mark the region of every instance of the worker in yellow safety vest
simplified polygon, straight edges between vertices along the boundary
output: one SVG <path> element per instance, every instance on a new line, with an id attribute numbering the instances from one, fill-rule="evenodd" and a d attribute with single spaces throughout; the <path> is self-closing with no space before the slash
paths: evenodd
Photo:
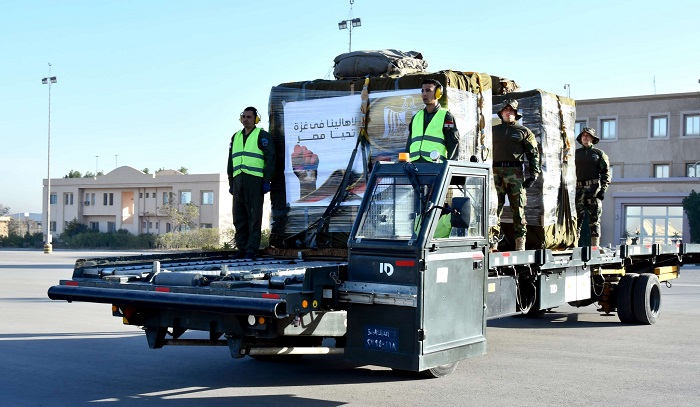
<path id="1" fill-rule="evenodd" d="M 445 206 L 442 210 L 437 224 L 436 229 L 433 235 L 434 238 L 449 238 L 451 234 L 452 230 L 452 209 L 449 204 L 445 204 Z M 422 223 L 423 216 L 420 214 L 418 214 L 415 219 L 414 224 L 414 231 L 417 235 L 419 233 Z"/>
<path id="2" fill-rule="evenodd" d="M 411 120 L 409 127 L 409 135 L 406 146 L 406 151 L 409 151 L 411 162 L 432 162 L 430 155 L 433 151 L 437 152 L 440 160 L 457 159 L 459 144 L 459 135 L 454 118 L 448 110 L 441 107 L 439 100 L 443 95 L 443 88 L 440 82 L 434 79 L 427 79 L 422 82 L 421 95 L 425 108 L 415 114 Z"/>
<path id="3" fill-rule="evenodd" d="M 248 106 L 240 115 L 240 121 L 243 125 L 243 129 L 238 131 L 232 136 L 227 159 L 227 172 L 229 184 L 229 192 L 233 197 L 233 206 L 232 211 L 235 230 L 235 241 L 238 251 L 236 258 L 255 259 L 260 244 L 264 196 L 271 188 L 271 178 L 274 170 L 275 158 L 275 150 L 270 135 L 264 130 L 255 126 L 261 121 L 257 109 Z"/>

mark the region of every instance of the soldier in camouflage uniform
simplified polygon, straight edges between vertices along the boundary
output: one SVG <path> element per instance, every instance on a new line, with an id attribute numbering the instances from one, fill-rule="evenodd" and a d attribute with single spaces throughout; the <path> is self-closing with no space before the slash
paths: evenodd
<path id="1" fill-rule="evenodd" d="M 600 219 L 602 212 L 601 205 L 610 182 L 609 163 L 607 155 L 600 149 L 592 146 L 600 141 L 593 128 L 585 127 L 577 137 L 577 141 L 583 146 L 576 150 L 575 157 L 576 175 L 577 179 L 575 203 L 577 214 L 577 239 L 580 238 L 581 224 L 585 213 L 588 213 L 591 238 L 591 246 L 600 246 Z"/>
<path id="2" fill-rule="evenodd" d="M 525 189 L 533 185 L 541 173 L 538 147 L 533 133 L 527 128 L 516 123 L 522 116 L 517 112 L 518 104 L 517 100 L 511 99 L 505 101 L 504 107 L 497 113 L 503 122 L 493 127 L 493 178 L 498 197 L 498 207 L 497 211 L 498 223 L 492 230 L 492 237 L 498 238 L 500 234 L 500 221 L 507 194 L 513 215 L 515 244 L 515 250 L 524 250 L 526 238 L 526 222 L 524 209 L 527 202 Z M 524 175 L 523 166 L 526 158 L 529 164 L 529 177 L 523 181 Z"/>

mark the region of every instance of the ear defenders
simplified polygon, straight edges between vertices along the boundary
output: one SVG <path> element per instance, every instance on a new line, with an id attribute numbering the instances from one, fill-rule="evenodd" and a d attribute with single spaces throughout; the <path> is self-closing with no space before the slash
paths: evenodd
<path id="1" fill-rule="evenodd" d="M 261 118 L 257 110 L 258 109 L 254 109 L 255 115 L 255 119 L 254 123 L 256 124 L 260 123 L 261 119 Z M 242 120 L 244 113 L 245 115 L 245 111 L 240 113 L 239 122 L 240 120 L 242 124 Z"/>
<path id="2" fill-rule="evenodd" d="M 435 97 L 435 99 L 439 99 L 438 100 L 442 97 L 443 91 L 442 85 L 438 82 L 438 83 L 435 87 L 435 93 L 434 91 Z"/>

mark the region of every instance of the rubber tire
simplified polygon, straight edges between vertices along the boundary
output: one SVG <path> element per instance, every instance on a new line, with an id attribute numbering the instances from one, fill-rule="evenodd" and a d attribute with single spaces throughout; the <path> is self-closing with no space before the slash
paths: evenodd
<path id="1" fill-rule="evenodd" d="M 654 324 L 658 318 L 661 305 L 661 297 L 660 284 L 656 275 L 652 274 L 642 274 L 635 281 L 633 293 L 633 309 L 636 320 L 639 324 L 646 325 Z"/>
<path id="2" fill-rule="evenodd" d="M 438 378 L 446 376 L 454 371 L 456 367 L 459 364 L 459 360 L 451 363 L 447 364 L 440 365 L 436 367 L 419 372 L 424 376 L 431 378 Z"/>
<path id="3" fill-rule="evenodd" d="M 617 288 L 616 301 L 618 317 L 622 323 L 633 324 L 638 323 L 634 313 L 633 302 L 633 293 L 636 279 L 638 278 L 638 274 L 625 274 L 618 283 Z"/>

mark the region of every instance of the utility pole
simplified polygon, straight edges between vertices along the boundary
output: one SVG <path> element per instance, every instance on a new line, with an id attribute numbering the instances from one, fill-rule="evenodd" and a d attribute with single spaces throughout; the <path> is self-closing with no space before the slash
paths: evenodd
<path id="1" fill-rule="evenodd" d="M 49 69 L 49 73 L 47 77 L 42 78 L 42 84 L 48 84 L 48 138 L 47 161 L 47 213 L 46 222 L 47 220 L 45 238 L 44 253 L 48 254 L 52 252 L 51 218 L 51 189 L 50 166 L 51 127 L 51 85 L 58 82 L 56 76 L 51 76 L 51 63 L 48 63 Z"/>

